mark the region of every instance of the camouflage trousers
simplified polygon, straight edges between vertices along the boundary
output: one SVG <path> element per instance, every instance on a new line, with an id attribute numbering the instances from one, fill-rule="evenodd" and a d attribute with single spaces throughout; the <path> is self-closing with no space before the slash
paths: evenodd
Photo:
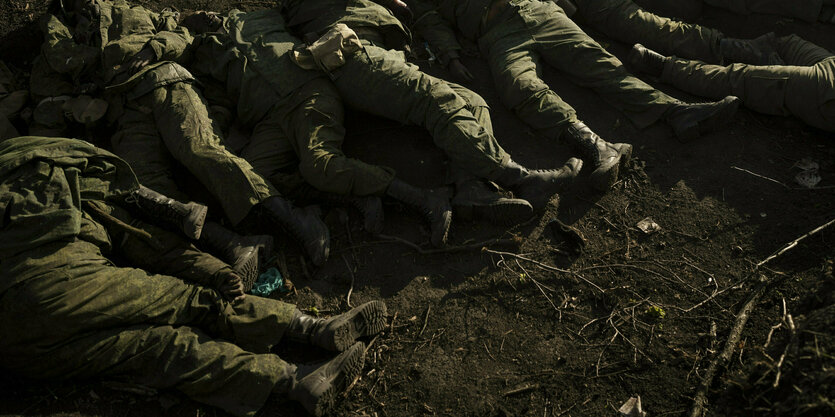
<path id="1" fill-rule="evenodd" d="M 823 0 L 796 0 L 792 1 L 778 0 L 704 0 L 706 4 L 713 6 L 730 10 L 736 13 L 747 15 L 753 13 L 771 14 L 795 18 L 810 22 L 816 22 L 821 11 Z"/>
<path id="2" fill-rule="evenodd" d="M 454 166 L 478 177 L 493 179 L 510 159 L 493 134 L 488 107 L 482 98 L 470 90 L 424 73 L 416 66 L 407 62 L 402 51 L 384 49 L 367 40 L 363 40 L 363 48 L 346 57 L 346 64 L 329 74 L 346 104 L 355 109 L 391 119 L 406 124 L 421 126 L 428 130 L 437 146 L 443 150 Z"/>
<path id="3" fill-rule="evenodd" d="M 220 204 L 229 220 L 236 224 L 245 218 L 253 206 L 278 192 L 252 168 L 249 162 L 225 149 L 223 139 L 209 115 L 206 101 L 200 92 L 189 82 L 179 82 L 158 87 L 144 95 L 127 101 L 118 123 L 118 131 L 112 138 L 113 151 L 128 162 L 143 185 L 174 198 L 187 201 L 188 197 L 178 189 L 174 167 L 180 164 L 204 185 Z"/>
<path id="4" fill-rule="evenodd" d="M 285 173 L 298 171 L 305 181 L 319 190 L 338 194 L 359 196 L 384 194 L 394 177 L 394 169 L 365 163 L 357 159 L 347 157 L 341 149 L 345 137 L 343 104 L 335 87 L 327 78 L 319 77 L 307 82 L 287 97 L 280 98 L 263 119 L 254 126 L 249 140 L 239 154 L 251 164 L 257 173 L 271 181 L 279 190 L 283 190 Z"/>
<path id="5" fill-rule="evenodd" d="M 118 267 L 102 254 L 99 244 L 77 239 L 73 242 L 52 243 L 3 261 L 2 274 L 26 274 L 31 277 L 0 294 L 0 367 L 35 379 L 103 378 L 163 389 L 177 389 L 195 400 L 221 408 L 234 415 L 251 417 L 264 404 L 278 380 L 286 371 L 286 363 L 269 350 L 281 340 L 295 307 L 280 301 L 252 296 L 233 304 L 226 301 L 214 289 L 168 275 L 151 274 L 142 269 Z M 156 243 L 152 244 L 124 231 L 110 231 L 114 245 L 136 266 L 166 265 L 167 269 L 187 279 L 196 269 L 204 272 L 197 280 L 211 286 L 215 270 L 225 270 L 229 266 L 195 248 L 175 235 L 134 221 L 123 210 L 110 211 L 110 216 L 150 233 Z M 85 212 L 83 223 L 90 220 Z"/>
<path id="6" fill-rule="evenodd" d="M 590 88 L 615 107 L 625 113 L 636 126 L 643 128 L 657 121 L 676 99 L 661 92 L 628 73 L 623 64 L 586 34 L 554 3 L 532 0 L 513 0 L 503 13 L 495 17 L 479 40 L 480 49 L 487 58 L 497 90 L 504 104 L 511 108 L 522 120 L 545 136 L 558 139 L 567 125 L 578 120 L 575 110 L 542 80 L 543 63 L 556 69 L 576 84 Z"/>
<path id="7" fill-rule="evenodd" d="M 638 43 L 666 55 L 674 55 L 716 63 L 722 62 L 722 56 L 719 50 L 719 40 L 725 36 L 718 30 L 679 21 L 656 15 L 641 8 L 631 0 L 576 0 L 578 10 L 583 22 L 613 39 L 630 44 Z"/>
<path id="8" fill-rule="evenodd" d="M 772 41 L 774 48 L 787 65 L 760 66 L 738 63 L 727 66 L 711 65 L 700 62 L 674 58 L 667 63 L 660 79 L 690 93 L 713 98 L 735 95 L 742 99 L 745 106 L 754 111 L 774 115 L 794 115 L 811 125 L 830 132 L 835 131 L 835 55 L 824 49 L 795 35 L 782 37 L 765 37 Z"/>

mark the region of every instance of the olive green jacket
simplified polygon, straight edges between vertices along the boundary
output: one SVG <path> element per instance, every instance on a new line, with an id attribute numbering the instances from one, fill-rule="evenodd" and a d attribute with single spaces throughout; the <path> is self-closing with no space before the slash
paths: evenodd
<path id="1" fill-rule="evenodd" d="M 50 87 L 32 91 L 37 95 L 56 95 L 54 87 L 64 83 L 59 93 L 66 93 L 69 86 L 76 86 L 85 82 L 97 82 L 117 93 L 138 89 L 132 95 L 142 95 L 159 86 L 176 82 L 194 79 L 184 68 L 170 64 L 186 59 L 185 54 L 192 39 L 187 29 L 177 26 L 177 14 L 166 10 L 160 13 L 152 12 L 140 6 L 132 6 L 124 0 L 100 2 L 100 15 L 95 24 L 85 28 L 70 28 L 61 18 L 51 15 L 46 17 L 42 26 L 45 38 L 41 51 L 41 59 L 50 71 L 41 68 L 32 72 L 38 74 L 38 78 L 32 80 L 33 89 L 42 84 Z M 138 53 L 146 47 L 154 52 L 155 62 L 142 68 L 134 74 L 130 74 L 126 65 Z"/>
<path id="2" fill-rule="evenodd" d="M 287 96 L 312 79 L 325 76 L 320 72 L 301 69 L 291 59 L 291 51 L 302 42 L 288 33 L 281 13 L 273 8 L 248 12 L 232 10 L 224 19 L 225 33 L 209 34 L 197 37 L 193 43 L 191 55 L 193 59 L 188 68 L 202 80 L 213 80 L 225 86 L 226 95 L 236 107 L 238 121 L 247 126 L 251 126 L 260 121 L 281 97 Z M 207 97 L 214 102 L 216 98 L 207 88 Z"/>
<path id="3" fill-rule="evenodd" d="M 287 24 L 300 38 L 312 33 L 317 38 L 326 32 L 329 28 L 338 23 L 342 23 L 355 30 L 371 29 L 383 36 L 386 48 L 395 49 L 402 49 L 411 43 L 411 34 L 404 24 L 398 20 L 388 8 L 371 0 L 279 0 L 278 4 L 287 19 Z"/>
<path id="4" fill-rule="evenodd" d="M 87 142 L 73 139 L 38 137 L 19 137 L 0 142 L 0 293 L 17 283 L 30 279 L 38 270 L 15 270 L 16 258 L 28 258 L 32 251 L 56 249 L 77 239 L 93 243 L 105 252 L 110 250 L 110 240 L 103 226 L 92 220 L 81 208 L 82 201 L 94 200 L 103 201 L 120 199 L 138 188 L 138 182 L 131 168 L 120 158 Z"/>

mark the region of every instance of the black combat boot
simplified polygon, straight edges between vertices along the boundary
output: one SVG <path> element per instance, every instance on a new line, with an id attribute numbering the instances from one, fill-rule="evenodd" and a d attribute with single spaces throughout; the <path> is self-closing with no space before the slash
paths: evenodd
<path id="1" fill-rule="evenodd" d="M 606 191 L 617 181 L 620 168 L 630 161 L 632 150 L 632 145 L 624 143 L 611 143 L 607 142 L 597 135 L 584 123 L 578 121 L 570 125 L 561 138 L 580 152 L 585 166 L 594 169 L 589 178 L 590 184 L 599 191 Z"/>
<path id="2" fill-rule="evenodd" d="M 512 190 L 515 196 L 528 201 L 532 206 L 534 210 L 542 210 L 553 199 L 558 206 L 558 193 L 564 190 L 572 183 L 579 173 L 583 164 L 581 160 L 576 158 L 570 158 L 563 167 L 558 169 L 538 170 L 529 170 L 513 161 L 508 162 L 494 180 L 498 184 L 504 188 Z"/>
<path id="3" fill-rule="evenodd" d="M 364 343 L 357 342 L 330 361 L 317 365 L 299 365 L 287 364 L 283 374 L 278 380 L 273 390 L 277 394 L 286 394 L 289 399 L 299 403 L 312 415 L 319 417 L 323 416 L 330 412 L 338 401 L 339 397 L 359 375 L 363 368 L 366 348 Z"/>
<path id="4" fill-rule="evenodd" d="M 363 216 L 363 228 L 368 232 L 375 235 L 381 233 L 384 225 L 384 214 L 381 199 L 375 196 L 361 196 L 343 195 L 321 191 L 305 183 L 301 190 L 297 191 L 305 200 L 310 200 L 331 205 L 351 206 L 358 210 Z"/>
<path id="5" fill-rule="evenodd" d="M 242 236 L 212 221 L 205 224 L 199 241 L 216 251 L 224 261 L 228 263 L 241 278 L 244 286 L 244 292 L 249 292 L 257 279 L 262 268 L 266 263 L 271 255 L 274 242 L 273 237 L 268 235 L 260 235 Z"/>
<path id="6" fill-rule="evenodd" d="M 177 228 L 189 239 L 196 240 L 200 237 L 208 210 L 206 206 L 194 202 L 182 203 L 141 185 L 139 189 L 126 198 L 126 202 L 138 207 L 140 213 L 151 219 L 165 223 Z"/>
<path id="7" fill-rule="evenodd" d="M 269 223 L 281 227 L 303 246 L 306 254 L 315 266 L 321 266 L 327 259 L 329 255 L 329 232 L 326 225 L 320 218 L 318 208 L 312 206 L 301 208 L 296 207 L 288 201 L 279 196 L 272 196 L 261 202 L 258 206 L 261 213 Z"/>
<path id="8" fill-rule="evenodd" d="M 634 44 L 627 57 L 627 62 L 632 70 L 638 72 L 642 72 L 655 77 L 660 77 L 666 63 L 669 58 L 647 48 L 640 44 Z"/>
<path id="9" fill-rule="evenodd" d="M 706 103 L 684 103 L 672 104 L 664 114 L 664 118 L 673 129 L 677 137 L 684 142 L 688 142 L 698 138 L 701 134 L 714 131 L 731 121 L 736 113 L 741 101 L 738 97 L 728 96 L 719 101 Z"/>
<path id="10" fill-rule="evenodd" d="M 431 236 L 431 244 L 436 247 L 443 247 L 446 243 L 448 233 L 452 218 L 452 213 L 450 203 L 448 198 L 437 195 L 430 190 L 418 188 L 408 184 L 398 179 L 393 179 L 391 183 L 386 191 L 386 195 L 396 200 L 412 207 L 420 211 L 430 224 Z"/>
<path id="11" fill-rule="evenodd" d="M 507 226 L 521 223 L 533 217 L 533 208 L 528 201 L 518 198 L 506 198 L 490 188 L 491 184 L 474 177 L 468 177 L 455 181 L 455 194 L 452 200 L 452 205 L 456 217 L 468 220 L 476 219 Z"/>
<path id="12" fill-rule="evenodd" d="M 753 39 L 746 39 L 724 38 L 719 41 L 719 50 L 723 60 L 722 64 L 727 65 L 734 63 L 744 63 L 754 65 L 784 65 L 785 63 L 777 51 L 774 47 L 775 38 L 775 34 L 772 32 Z"/>
<path id="13" fill-rule="evenodd" d="M 345 313 L 325 319 L 306 315 L 296 309 L 293 317 L 284 335 L 290 340 L 308 344 L 332 351 L 343 351 L 353 344 L 357 338 L 375 335 L 384 329 L 386 325 L 386 305 L 381 301 L 372 301 L 356 307 Z"/>

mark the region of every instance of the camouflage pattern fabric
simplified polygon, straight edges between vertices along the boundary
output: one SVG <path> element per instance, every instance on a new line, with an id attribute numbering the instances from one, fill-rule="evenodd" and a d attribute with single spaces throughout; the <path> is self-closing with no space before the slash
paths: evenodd
<path id="1" fill-rule="evenodd" d="M 116 206 L 139 184 L 124 160 L 82 141 L 59 138 L 23 137 L 0 142 L 0 255 L 0 366 L 30 378 L 56 379 L 105 377 L 153 387 L 178 389 L 194 399 L 221 408 L 236 416 L 252 416 L 263 405 L 279 378 L 284 375 L 286 363 L 268 350 L 279 342 L 291 318 L 294 306 L 274 300 L 250 296 L 234 304 L 225 301 L 212 287 L 217 285 L 219 273 L 230 271 L 228 266 L 172 234 L 133 219 L 126 211 Z M 108 257 L 116 254 L 159 275 L 140 269 L 116 266 Z"/>

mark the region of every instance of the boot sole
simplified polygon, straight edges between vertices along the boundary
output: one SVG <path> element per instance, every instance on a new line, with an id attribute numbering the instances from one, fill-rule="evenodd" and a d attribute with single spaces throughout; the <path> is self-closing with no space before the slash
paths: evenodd
<path id="1" fill-rule="evenodd" d="M 245 293 L 250 292 L 259 276 L 259 258 L 257 249 L 253 248 L 245 257 L 233 266 L 233 270 L 241 277 L 243 284 Z"/>
<path id="2" fill-rule="evenodd" d="M 241 244 L 252 249 L 249 253 L 246 254 L 244 260 L 239 261 L 233 268 L 241 277 L 243 282 L 245 292 L 249 293 L 260 275 L 262 267 L 266 264 L 271 253 L 274 243 L 273 237 L 266 235 L 257 235 L 255 236 L 246 236 L 242 239 Z"/>
<path id="3" fill-rule="evenodd" d="M 354 344 L 347 350 L 334 359 L 341 362 L 338 366 L 338 370 L 330 382 L 330 386 L 321 394 L 314 408 L 314 415 L 318 417 L 322 417 L 331 411 L 335 407 L 338 397 L 361 372 L 364 366 L 365 352 L 365 343 L 359 342 Z"/>
<path id="4" fill-rule="evenodd" d="M 626 165 L 631 158 L 632 152 L 632 145 L 626 144 L 613 144 L 617 146 L 619 155 L 616 161 L 606 166 L 602 166 L 593 171 L 589 178 L 590 184 L 593 188 L 599 191 L 604 192 L 608 191 L 618 178 L 620 169 Z"/>
<path id="5" fill-rule="evenodd" d="M 703 119 L 688 125 L 681 128 L 675 129 L 675 133 L 679 140 L 686 143 L 698 139 L 702 134 L 714 131 L 730 122 L 735 115 L 739 107 L 741 100 L 735 96 L 731 96 L 721 100 L 726 104 L 721 107 L 714 113 Z"/>
<path id="6" fill-rule="evenodd" d="M 336 351 L 344 351 L 353 345 L 357 338 L 375 335 L 383 330 L 386 326 L 386 305 L 380 300 L 369 302 L 355 308 L 344 315 L 344 322 L 339 327 L 334 336 L 334 346 Z"/>
<path id="7" fill-rule="evenodd" d="M 458 206 L 452 205 L 456 216 L 469 220 L 480 220 L 498 224 L 505 226 L 510 226 L 521 223 L 529 219 L 533 216 L 533 207 L 526 200 L 516 199 L 519 201 L 496 202 L 491 204 L 481 205 Z"/>

